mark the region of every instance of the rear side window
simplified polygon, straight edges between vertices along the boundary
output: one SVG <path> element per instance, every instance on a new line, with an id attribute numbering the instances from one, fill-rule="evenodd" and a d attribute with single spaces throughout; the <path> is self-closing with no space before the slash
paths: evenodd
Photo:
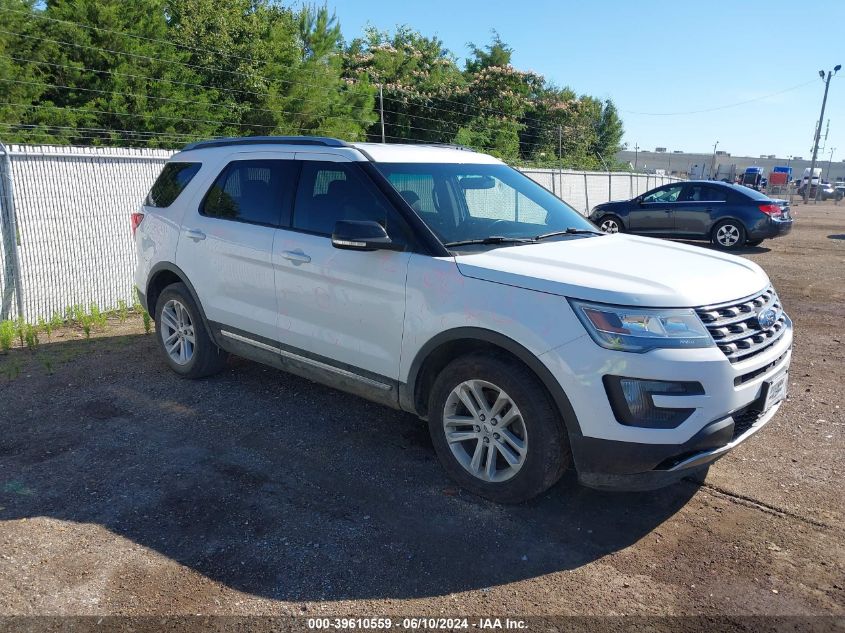
<path id="1" fill-rule="evenodd" d="M 150 190 L 144 204 L 151 207 L 164 208 L 169 207 L 176 199 L 200 169 L 202 163 L 186 162 L 171 162 L 166 164 Z"/>
<path id="2" fill-rule="evenodd" d="M 221 172 L 204 199 L 200 211 L 204 216 L 279 227 L 284 212 L 289 210 L 293 194 L 296 169 L 295 162 L 288 160 L 243 160 L 232 162 Z"/>

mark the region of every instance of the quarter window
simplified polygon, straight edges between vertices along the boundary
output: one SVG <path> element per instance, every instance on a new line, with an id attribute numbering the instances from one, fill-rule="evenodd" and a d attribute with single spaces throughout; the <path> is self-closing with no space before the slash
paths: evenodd
<path id="1" fill-rule="evenodd" d="M 146 206 L 161 208 L 169 207 L 176 199 L 200 169 L 202 163 L 184 162 L 170 162 L 165 165 L 152 187 L 145 201 Z"/>
<path id="2" fill-rule="evenodd" d="M 295 174 L 295 165 L 293 161 L 281 160 L 245 160 L 231 162 L 218 177 L 206 196 L 201 209 L 201 214 L 211 217 L 274 226 L 279 226 L 283 210 L 288 205 L 292 193 Z"/>

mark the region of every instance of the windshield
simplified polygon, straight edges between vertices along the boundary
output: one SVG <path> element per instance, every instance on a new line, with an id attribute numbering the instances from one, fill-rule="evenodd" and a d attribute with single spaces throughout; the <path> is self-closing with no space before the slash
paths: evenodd
<path id="1" fill-rule="evenodd" d="M 447 246 L 464 246 L 455 242 L 482 241 L 492 238 L 534 239 L 544 234 L 572 229 L 593 232 L 596 228 L 574 209 L 521 173 L 505 165 L 496 164 L 418 163 L 374 163 L 395 188 L 441 240 Z M 507 245 L 508 241 L 498 242 Z"/>

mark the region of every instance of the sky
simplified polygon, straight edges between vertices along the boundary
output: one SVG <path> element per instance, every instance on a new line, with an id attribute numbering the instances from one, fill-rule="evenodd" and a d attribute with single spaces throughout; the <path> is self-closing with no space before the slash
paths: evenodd
<path id="1" fill-rule="evenodd" d="M 623 119 L 627 147 L 651 150 L 658 147 L 689 152 L 713 152 L 713 145 L 736 156 L 770 154 L 810 158 L 816 122 L 819 116 L 825 86 L 817 72 L 845 63 L 845 0 L 815 0 L 808 4 L 777 0 L 759 2 L 626 0 L 421 0 L 326 0 L 336 12 L 346 40 L 359 36 L 368 24 L 387 31 L 405 23 L 428 36 L 436 35 L 461 61 L 468 53 L 466 43 L 487 44 L 494 28 L 514 51 L 512 62 L 516 68 L 538 72 L 554 84 L 615 102 Z M 845 68 L 831 82 L 824 122 L 830 121 L 829 134 L 818 156 L 827 160 L 833 146 L 833 161 L 845 160 Z"/>

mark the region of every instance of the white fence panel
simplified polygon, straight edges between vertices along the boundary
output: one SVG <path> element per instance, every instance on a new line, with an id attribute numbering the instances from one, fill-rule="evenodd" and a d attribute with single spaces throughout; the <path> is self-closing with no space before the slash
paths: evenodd
<path id="1" fill-rule="evenodd" d="M 136 209 L 172 151 L 107 148 L 78 148 L 43 146 L 10 146 L 11 173 L 15 186 L 14 204 L 18 229 L 24 316 L 30 323 L 40 318 L 46 319 L 72 305 L 96 303 L 102 309 L 114 308 L 121 299 L 131 305 L 134 299 L 132 278 L 135 256 L 128 216 Z"/>
<path id="2" fill-rule="evenodd" d="M 587 215 L 592 208 L 599 204 L 613 200 L 630 199 L 653 188 L 680 179 L 668 176 L 647 174 L 633 174 L 625 172 L 580 172 L 564 170 L 521 168 L 522 172 L 536 182 L 552 191 L 580 213 Z"/>

